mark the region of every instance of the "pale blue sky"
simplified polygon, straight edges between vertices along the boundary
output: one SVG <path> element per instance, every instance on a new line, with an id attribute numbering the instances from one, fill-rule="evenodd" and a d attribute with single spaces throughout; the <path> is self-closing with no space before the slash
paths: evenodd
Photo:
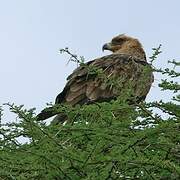
<path id="1" fill-rule="evenodd" d="M 0 61 L 1 65 L 0 72 L 1 81 L 0 98 L 0 104 L 7 102 L 13 102 L 18 105 L 23 104 L 28 108 L 36 107 L 38 112 L 49 102 L 54 102 L 55 97 L 63 88 L 65 84 L 67 75 L 77 66 L 74 64 L 67 65 L 68 56 L 63 55 L 59 55 L 58 51 L 60 48 L 69 47 L 74 53 L 85 56 L 86 60 L 90 60 L 108 54 L 102 52 L 101 48 L 103 44 L 111 40 L 113 36 L 123 33 L 138 38 L 142 43 L 148 56 L 150 56 L 152 47 L 157 47 L 161 42 L 163 52 L 160 56 L 156 64 L 159 67 L 166 67 L 169 59 L 179 59 L 180 55 L 179 40 L 180 42 L 180 0 L 174 0 L 169 1 L 161 0 L 151 0 L 147 1 L 143 0 L 112 0 L 108 1 L 102 0 L 78 0 L 74 1 L 66 0 L 12 0 L 0 1 Z M 148 96 L 147 100 L 153 100 L 162 98 L 166 95 L 157 89 L 157 82 L 154 86 Z M 160 76 L 156 76 L 156 82 L 160 81 Z"/>

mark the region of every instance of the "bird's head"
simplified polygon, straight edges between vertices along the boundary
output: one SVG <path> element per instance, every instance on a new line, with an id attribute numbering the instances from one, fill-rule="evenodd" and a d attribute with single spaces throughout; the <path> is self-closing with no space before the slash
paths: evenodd
<path id="1" fill-rule="evenodd" d="M 137 39 L 124 35 L 124 33 L 113 38 L 110 43 L 107 43 L 103 45 L 102 50 L 109 50 L 113 52 L 113 53 L 120 54 L 125 54 L 138 58 L 142 60 L 146 60 L 145 52 L 144 51 L 141 44 L 138 39 Z"/>

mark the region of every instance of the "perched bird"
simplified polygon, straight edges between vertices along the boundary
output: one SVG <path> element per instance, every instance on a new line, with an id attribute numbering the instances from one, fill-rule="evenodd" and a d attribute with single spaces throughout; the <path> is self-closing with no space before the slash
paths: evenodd
<path id="1" fill-rule="evenodd" d="M 149 91 L 154 79 L 151 67 L 147 62 L 145 53 L 141 44 L 138 39 L 121 34 L 113 38 L 110 42 L 103 45 L 103 50 L 110 50 L 112 54 L 95 59 L 84 64 L 75 69 L 71 75 L 67 78 L 67 82 L 62 92 L 56 97 L 55 104 L 69 104 L 73 106 L 77 104 L 81 105 L 90 103 L 97 102 L 109 101 L 119 96 L 124 96 L 124 90 L 131 88 L 131 93 L 129 99 L 133 98 L 137 103 L 144 100 Z M 48 110 L 43 110 L 37 117 L 38 120 L 43 120 L 55 115 L 50 109 Z M 56 120 L 63 121 L 64 116 L 60 114 L 56 116 Z M 99 69 L 101 71 L 96 71 Z"/>

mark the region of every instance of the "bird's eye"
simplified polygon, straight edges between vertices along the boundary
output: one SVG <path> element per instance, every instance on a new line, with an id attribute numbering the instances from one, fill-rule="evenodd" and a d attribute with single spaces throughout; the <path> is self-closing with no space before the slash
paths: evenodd
<path id="1" fill-rule="evenodd" d="M 122 40 L 120 39 L 112 39 L 112 44 L 117 45 L 121 44 L 122 42 Z"/>

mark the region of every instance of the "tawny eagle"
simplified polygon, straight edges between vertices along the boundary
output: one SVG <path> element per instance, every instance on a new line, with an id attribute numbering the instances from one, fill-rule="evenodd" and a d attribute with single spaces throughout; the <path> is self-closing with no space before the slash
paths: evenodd
<path id="1" fill-rule="evenodd" d="M 130 85 L 132 92 L 131 96 L 138 102 L 143 101 L 148 93 L 152 84 L 154 78 L 153 77 L 151 66 L 147 62 L 145 53 L 141 44 L 138 39 L 127 36 L 123 34 L 124 35 L 119 35 L 113 38 L 110 43 L 103 44 L 103 50 L 110 50 L 113 54 L 98 58 L 88 62 L 84 65 L 80 66 L 74 70 L 72 74 L 67 78 L 67 82 L 62 92 L 56 97 L 55 104 L 69 104 L 73 106 L 77 104 L 81 105 L 96 102 L 109 101 L 119 96 L 123 96 L 124 90 Z M 119 85 L 113 86 L 110 84 L 103 78 L 97 73 L 91 74 L 87 71 L 90 69 L 86 67 L 94 67 L 101 70 L 105 74 L 108 79 L 113 79 L 115 78 Z M 48 110 L 43 110 L 37 117 L 38 120 L 44 120 L 56 114 Z"/>

